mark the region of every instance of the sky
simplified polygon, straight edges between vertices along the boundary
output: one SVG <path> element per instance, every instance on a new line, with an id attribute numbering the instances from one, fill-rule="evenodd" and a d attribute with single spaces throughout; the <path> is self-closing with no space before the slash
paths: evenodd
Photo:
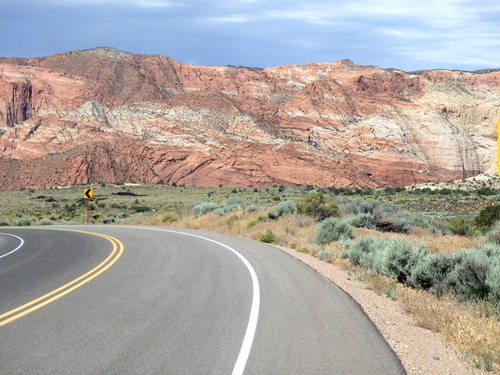
<path id="1" fill-rule="evenodd" d="M 263 68 L 292 64 L 322 63 L 348 59 L 359 65 L 374 65 L 408 71 L 428 69 L 472 70 L 500 68 L 500 0 L 358 0 L 354 1 L 322 0 L 41 0 L 0 0 L 0 57 L 34 57 L 103 46 L 140 54 L 162 54 L 182 63 L 219 66 L 234 65 Z"/>

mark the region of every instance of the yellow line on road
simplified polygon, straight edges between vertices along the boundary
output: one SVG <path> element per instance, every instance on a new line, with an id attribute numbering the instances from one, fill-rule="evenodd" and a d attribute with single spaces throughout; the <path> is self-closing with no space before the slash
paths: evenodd
<path id="1" fill-rule="evenodd" d="M 123 244 L 117 239 L 107 235 L 83 231 L 67 229 L 47 229 L 45 230 L 55 230 L 68 231 L 94 235 L 106 239 L 112 243 L 113 249 L 107 258 L 97 266 L 78 278 L 32 301 L 0 315 L 0 327 L 9 323 L 38 309 L 58 299 L 83 285 L 96 277 L 111 267 L 118 259 L 122 254 L 124 250 Z"/>

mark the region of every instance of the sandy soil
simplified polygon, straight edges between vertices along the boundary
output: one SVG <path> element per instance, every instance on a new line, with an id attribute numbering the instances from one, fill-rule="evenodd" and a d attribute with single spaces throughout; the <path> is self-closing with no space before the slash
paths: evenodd
<path id="1" fill-rule="evenodd" d="M 400 359 L 408 374 L 431 375 L 440 375 L 447 374 L 454 375 L 471 374 L 482 375 L 487 373 L 471 367 L 467 362 L 460 360 L 460 353 L 442 341 L 440 335 L 416 326 L 412 317 L 403 310 L 398 301 L 379 295 L 372 291 L 367 289 L 365 284 L 352 278 L 344 271 L 331 264 L 321 261 L 307 254 L 301 253 L 291 249 L 279 246 L 275 246 L 307 264 L 330 280 L 350 295 L 358 302 L 383 335 Z"/>

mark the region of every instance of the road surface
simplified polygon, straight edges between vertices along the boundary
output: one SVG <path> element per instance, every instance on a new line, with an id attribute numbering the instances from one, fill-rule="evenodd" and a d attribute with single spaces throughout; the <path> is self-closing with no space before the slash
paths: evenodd
<path id="1" fill-rule="evenodd" d="M 45 229 L 15 228 L 0 228 L 0 374 L 315 374 L 406 374 L 401 363 L 359 306 L 344 292 L 306 265 L 270 245 L 220 234 L 188 230 L 146 227 L 76 226 Z"/>

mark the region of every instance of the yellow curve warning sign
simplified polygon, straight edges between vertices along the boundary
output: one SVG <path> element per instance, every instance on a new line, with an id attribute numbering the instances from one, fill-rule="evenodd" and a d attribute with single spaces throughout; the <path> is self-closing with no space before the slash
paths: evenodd
<path id="1" fill-rule="evenodd" d="M 84 189 L 84 199 L 92 199 L 93 194 L 93 190 L 91 189 Z"/>

